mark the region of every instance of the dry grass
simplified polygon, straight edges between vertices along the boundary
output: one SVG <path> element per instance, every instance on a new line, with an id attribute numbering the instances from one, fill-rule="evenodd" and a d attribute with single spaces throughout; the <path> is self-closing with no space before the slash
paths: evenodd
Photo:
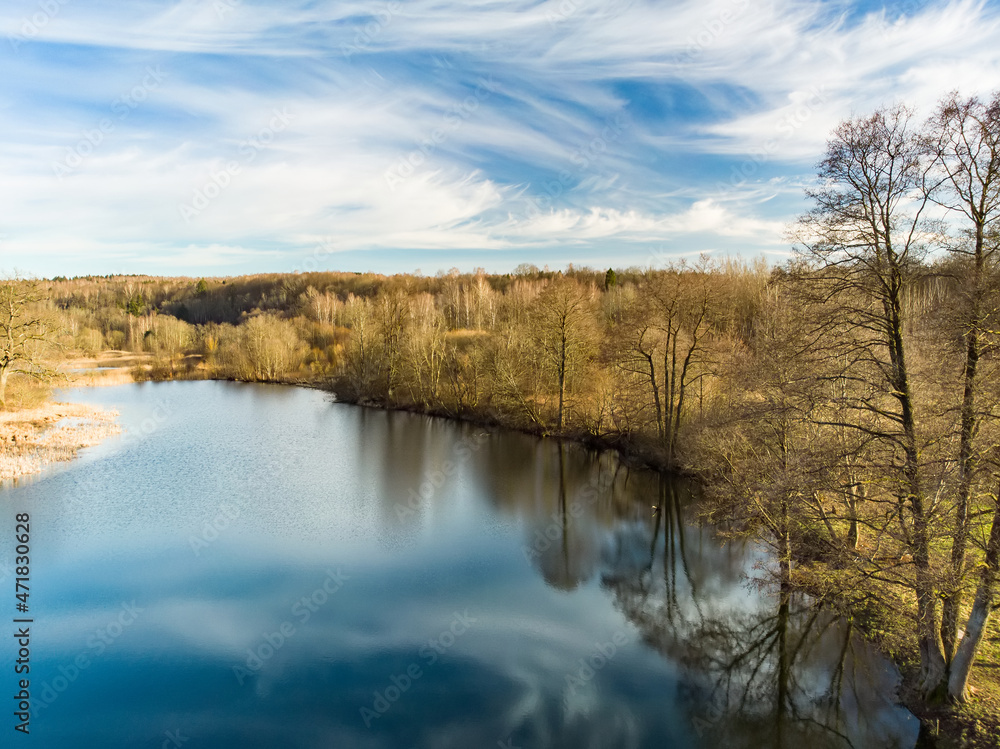
<path id="1" fill-rule="evenodd" d="M 1000 620 L 995 613 L 988 627 L 970 680 L 973 691 L 972 699 L 958 711 L 961 724 L 953 734 L 951 747 L 978 747 L 993 749 L 1000 749 Z M 946 742 L 941 742 L 942 749 L 950 745 Z"/>
<path id="2" fill-rule="evenodd" d="M 129 384 L 135 381 L 129 369 L 111 369 L 107 370 L 85 370 L 68 373 L 69 378 L 68 387 L 99 387 Z"/>
<path id="3" fill-rule="evenodd" d="M 14 373 L 10 379 L 5 394 L 5 410 L 14 411 L 38 407 L 44 404 L 49 398 L 51 394 L 51 384 L 29 378 L 18 373 Z"/>
<path id="4" fill-rule="evenodd" d="M 131 383 L 135 381 L 131 374 L 132 368 L 151 361 L 152 357 L 147 354 L 137 354 L 129 352 L 108 350 L 94 357 L 75 357 L 64 362 L 64 371 L 68 379 L 68 386 L 76 387 L 112 386 Z"/>
<path id="5" fill-rule="evenodd" d="M 63 362 L 62 369 L 65 379 L 58 378 L 50 384 L 38 383 L 22 376 L 13 376 L 8 387 L 6 409 L 0 412 L 0 482 L 39 472 L 49 463 L 72 460 L 80 449 L 98 444 L 107 437 L 122 431 L 115 421 L 118 414 L 82 404 L 54 403 L 48 400 L 51 394 L 51 385 L 75 387 L 120 385 L 134 382 L 130 369 L 150 359 L 149 355 L 118 351 L 106 351 L 95 357 L 76 357 Z"/>
<path id="6" fill-rule="evenodd" d="M 7 480 L 41 471 L 47 464 L 74 459 L 80 449 L 98 444 L 107 437 L 122 431 L 115 421 L 118 412 L 102 410 L 85 404 L 47 403 L 40 406 L 14 411 L 0 411 L 0 480 Z"/>

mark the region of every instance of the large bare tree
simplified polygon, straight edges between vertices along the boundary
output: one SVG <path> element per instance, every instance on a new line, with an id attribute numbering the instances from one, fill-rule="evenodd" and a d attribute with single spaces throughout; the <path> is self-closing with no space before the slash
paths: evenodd
<path id="1" fill-rule="evenodd" d="M 931 197 L 957 218 L 960 235 L 950 248 L 955 258 L 953 292 L 957 333 L 963 343 L 962 394 L 959 420 L 958 479 L 955 494 L 950 573 L 943 591 L 942 637 L 950 668 L 948 691 L 952 699 L 964 699 L 969 675 L 990 612 L 991 587 L 995 578 L 1000 530 L 994 527 L 986 553 L 985 566 L 965 637 L 959 646 L 958 629 L 973 512 L 978 504 L 976 494 L 979 473 L 979 444 L 983 417 L 991 415 L 979 401 L 983 386 L 982 359 L 994 352 L 997 343 L 998 311 L 995 302 L 998 252 L 997 229 L 1000 222 L 1000 94 L 987 102 L 975 97 L 963 100 L 954 92 L 939 103 L 938 109 L 927 125 L 926 141 L 941 187 Z M 996 487 L 979 482 L 980 493 L 987 494 Z M 1000 505 L 996 506 L 995 524 L 1000 523 Z"/>
<path id="2" fill-rule="evenodd" d="M 920 132 L 909 109 L 897 106 L 845 121 L 835 131 L 819 168 L 820 186 L 807 193 L 815 208 L 800 220 L 803 258 L 809 263 L 802 279 L 814 285 L 818 299 L 836 300 L 836 313 L 828 322 L 827 339 L 840 343 L 832 352 L 852 365 L 840 379 L 852 383 L 848 404 L 855 417 L 833 425 L 863 429 L 887 458 L 881 466 L 882 490 L 895 499 L 894 514 L 899 518 L 901 546 L 913 560 L 913 591 L 916 598 L 916 632 L 920 650 L 923 688 L 928 694 L 939 686 L 947 668 L 938 620 L 937 582 L 932 559 L 934 504 L 927 495 L 929 483 L 921 457 L 928 436 L 922 434 L 918 404 L 914 394 L 905 300 L 921 267 L 927 234 L 923 220 L 933 186 Z"/>
<path id="3" fill-rule="evenodd" d="M 55 342 L 55 327 L 40 306 L 46 297 L 37 281 L 12 277 L 0 281 L 0 408 L 6 407 L 6 388 L 10 374 L 19 373 L 34 379 L 45 380 L 52 378 L 57 372 L 46 363 L 45 352 Z"/>
<path id="4" fill-rule="evenodd" d="M 710 311 L 718 301 L 711 283 L 712 267 L 705 257 L 693 269 L 682 266 L 662 272 L 647 272 L 635 296 L 626 306 L 615 327 L 615 362 L 625 377 L 638 383 L 641 404 L 651 401 L 657 434 L 667 465 L 674 466 L 677 458 L 679 433 L 687 415 L 687 402 L 690 388 L 705 375 L 706 341 L 711 331 Z"/>

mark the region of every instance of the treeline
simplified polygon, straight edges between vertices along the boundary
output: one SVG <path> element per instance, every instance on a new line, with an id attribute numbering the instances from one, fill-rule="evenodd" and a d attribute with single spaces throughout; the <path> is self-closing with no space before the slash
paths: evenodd
<path id="1" fill-rule="evenodd" d="M 447 273 L 434 277 L 323 273 L 259 276 L 225 279 L 91 278 L 49 282 L 51 303 L 62 317 L 66 345 L 91 355 L 107 348 L 153 354 L 148 377 L 203 376 L 258 381 L 309 381 L 329 385 L 341 399 L 492 422 L 541 433 L 555 433 L 615 443 L 656 463 L 676 465 L 684 431 L 711 410 L 724 389 L 718 365 L 735 346 L 748 344 L 767 293 L 770 272 L 764 263 L 702 261 L 665 270 L 639 269 L 540 271 L 531 265 L 505 275 Z"/>

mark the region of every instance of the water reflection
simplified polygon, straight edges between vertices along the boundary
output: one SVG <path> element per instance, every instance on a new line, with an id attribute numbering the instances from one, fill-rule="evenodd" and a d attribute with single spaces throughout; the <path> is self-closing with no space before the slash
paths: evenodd
<path id="1" fill-rule="evenodd" d="M 898 686 L 898 674 L 853 631 L 852 624 L 813 604 L 807 597 L 793 593 L 787 583 L 774 586 L 754 582 L 754 567 L 769 563 L 760 553 L 733 542 L 721 547 L 705 529 L 686 525 L 678 483 L 658 476 L 655 495 L 647 488 L 640 496 L 656 496 L 648 522 L 636 522 L 634 507 L 607 527 L 611 539 L 598 561 L 593 535 L 575 531 L 567 513 L 563 452 L 560 448 L 559 515 L 563 532 L 558 543 L 562 567 L 551 554 L 541 556 L 541 574 L 559 587 L 576 587 L 600 566 L 602 586 L 613 596 L 614 604 L 641 631 L 644 642 L 683 668 L 684 674 L 677 697 L 688 710 L 694 730 L 706 745 L 733 747 L 912 747 L 914 722 L 886 699 Z"/>
<path id="2" fill-rule="evenodd" d="M 572 591 L 597 576 L 618 610 L 637 627 L 644 642 L 682 669 L 676 699 L 682 704 L 701 745 L 735 747 L 910 747 L 915 741 L 916 721 L 890 700 L 898 685 L 898 673 L 842 619 L 782 585 L 764 584 L 771 561 L 764 551 L 735 541 L 723 544 L 711 529 L 691 525 L 685 515 L 685 498 L 680 484 L 664 477 L 628 469 L 608 455 L 580 455 L 576 447 L 549 446 L 555 457 L 547 462 L 554 474 L 532 494 L 526 487 L 494 495 L 498 506 L 529 517 L 526 547 L 544 581 L 562 591 Z M 547 494 L 551 497 L 548 507 L 537 498 Z M 544 465 L 547 461 L 536 455 L 533 462 Z"/>
<path id="3" fill-rule="evenodd" d="M 628 468 L 611 454 L 441 420 L 334 405 L 316 391 L 210 383 L 167 383 L 74 393 L 74 397 L 119 408 L 127 427 L 139 422 L 154 402 L 169 400 L 171 418 L 144 439 L 109 443 L 82 462 L 3 495 L 11 509 L 33 513 L 38 616 L 46 632 L 32 673 L 40 698 L 46 685 L 57 693 L 33 723 L 33 746 L 161 747 L 167 731 L 180 730 L 195 747 L 605 747 L 832 746 L 913 746 L 916 724 L 891 703 L 895 674 L 843 622 L 782 591 L 754 589 L 746 578 L 769 559 L 755 547 L 721 542 L 711 529 L 690 524 L 680 488 L 652 473 Z M 143 611 L 109 642 L 94 639 L 132 601 Z M 62 689 L 59 681 L 82 653 L 89 663 Z M 229 507 L 229 521 L 209 534 L 221 507 Z M 346 579 L 331 593 L 324 582 L 340 572 Z M 2 538 L 0 564 L 11 550 Z"/>

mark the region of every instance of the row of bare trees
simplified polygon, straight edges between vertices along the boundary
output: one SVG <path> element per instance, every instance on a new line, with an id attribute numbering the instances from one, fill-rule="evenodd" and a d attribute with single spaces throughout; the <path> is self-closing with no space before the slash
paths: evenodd
<path id="1" fill-rule="evenodd" d="M 386 290 L 369 297 L 348 295 L 346 299 L 314 290 L 306 294 L 310 314 L 319 322 L 348 330 L 347 343 L 340 356 L 333 387 L 345 399 L 480 418 L 536 431 L 623 441 L 668 465 L 678 464 L 683 431 L 698 420 L 724 392 L 714 374 L 720 354 L 745 333 L 766 291 L 767 271 L 763 266 L 702 262 L 695 266 L 646 271 L 625 283 L 603 286 L 560 275 L 545 279 L 518 279 L 502 291 L 492 290 L 485 277 L 470 279 L 471 293 L 447 285 L 440 294 Z M 453 306 L 455 297 L 469 302 L 457 321 Z"/>
<path id="2" fill-rule="evenodd" d="M 742 364 L 734 367 L 731 382 L 745 381 L 745 395 L 699 440 L 733 511 L 773 542 L 786 571 L 793 560 L 817 556 L 834 562 L 816 586 L 832 585 L 840 597 L 877 596 L 886 608 L 897 607 L 918 646 L 922 690 L 927 697 L 965 700 L 971 671 L 996 602 L 1000 538 L 996 357 L 1000 325 L 1000 100 L 963 99 L 952 93 L 927 122 L 917 123 L 911 111 L 900 105 L 843 122 L 835 131 L 819 168 L 819 183 L 808 195 L 813 207 L 797 224 L 798 258 L 773 279 L 767 307 Z"/>

